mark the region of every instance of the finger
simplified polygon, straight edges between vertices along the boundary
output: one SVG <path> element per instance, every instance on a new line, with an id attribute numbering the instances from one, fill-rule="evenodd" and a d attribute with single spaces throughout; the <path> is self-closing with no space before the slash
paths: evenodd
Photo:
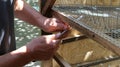
<path id="1" fill-rule="evenodd" d="M 59 30 L 63 30 L 68 28 L 70 26 L 68 24 L 61 21 L 55 18 L 53 20 L 54 23 L 51 25 L 55 26 L 53 28 L 59 31 Z"/>
<path id="2" fill-rule="evenodd" d="M 52 44 L 54 47 L 58 47 L 60 45 L 58 45 L 60 42 L 60 40 L 52 40 Z"/>
<path id="3" fill-rule="evenodd" d="M 65 26 L 64 29 L 69 29 L 70 27 L 71 26 L 67 23 L 60 20 L 56 20 L 56 22 L 63 24 Z"/>
<path id="4" fill-rule="evenodd" d="M 50 43 L 54 40 L 58 40 L 60 39 L 56 39 L 60 36 L 60 33 L 56 33 L 58 34 L 47 35 L 41 36 L 45 39 L 46 43 L 50 44 L 48 43 Z M 55 43 L 54 41 L 52 44 Z M 56 43 L 57 45 L 57 42 Z"/>
<path id="5" fill-rule="evenodd" d="M 55 40 L 60 39 L 61 35 L 62 37 L 61 32 L 60 32 L 56 34 L 52 34 L 51 37 L 51 39 Z"/>
<path id="6" fill-rule="evenodd" d="M 57 34 L 56 35 L 56 39 L 61 39 L 66 37 L 70 31 L 71 30 L 65 30 Z"/>
<path id="7" fill-rule="evenodd" d="M 54 44 L 52 44 L 54 47 L 54 51 L 55 51 L 59 48 L 60 40 L 53 40 L 52 43 Z"/>
<path id="8" fill-rule="evenodd" d="M 48 39 L 55 40 L 60 39 L 61 41 L 61 39 L 66 37 L 70 31 L 71 30 L 65 30 L 56 34 L 49 35 L 45 36 L 44 37 Z"/>
<path id="9" fill-rule="evenodd" d="M 62 31 L 68 28 L 67 26 L 61 23 L 53 23 L 55 24 L 50 24 L 51 28 L 50 26 L 50 32 L 53 32 Z"/>
<path id="10" fill-rule="evenodd" d="M 58 30 L 64 30 L 68 28 L 68 26 L 64 24 L 60 23 L 58 23 L 56 29 L 56 30 L 60 31 Z"/>
<path id="11" fill-rule="evenodd" d="M 48 38 L 54 40 L 60 39 L 61 41 L 61 39 L 66 37 L 68 35 L 69 31 L 70 30 L 65 30 L 56 34 L 49 35 L 49 36 L 45 38 Z"/>

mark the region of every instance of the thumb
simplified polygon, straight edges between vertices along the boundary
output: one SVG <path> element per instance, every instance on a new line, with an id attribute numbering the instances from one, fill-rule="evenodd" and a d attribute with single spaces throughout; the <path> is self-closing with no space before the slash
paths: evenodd
<path id="1" fill-rule="evenodd" d="M 66 37 L 68 35 L 69 31 L 70 30 L 65 30 L 56 34 L 52 34 L 51 37 L 52 35 L 52 39 L 57 40 L 57 39 L 61 40 L 61 39 Z"/>
<path id="2" fill-rule="evenodd" d="M 53 40 L 52 42 L 53 44 L 51 45 L 53 45 L 55 49 L 54 48 L 55 52 L 59 47 L 61 41 L 59 40 Z"/>
<path id="3" fill-rule="evenodd" d="M 56 35 L 56 39 L 60 39 L 64 38 L 68 35 L 69 31 L 70 30 L 65 30 L 57 34 Z"/>
<path id="4" fill-rule="evenodd" d="M 52 40 L 53 45 L 55 46 L 60 43 L 60 40 Z"/>

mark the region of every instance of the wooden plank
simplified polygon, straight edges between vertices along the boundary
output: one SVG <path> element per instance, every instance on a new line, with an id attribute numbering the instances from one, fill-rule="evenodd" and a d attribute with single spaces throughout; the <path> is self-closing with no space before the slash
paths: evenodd
<path id="1" fill-rule="evenodd" d="M 77 23 L 78 21 L 73 20 L 73 19 L 66 16 L 62 14 L 60 14 L 60 13 L 53 10 L 52 9 L 52 14 L 56 17 L 63 21 L 64 22 L 68 22 L 66 23 L 70 24 L 70 26 L 76 29 L 84 34 L 86 34 L 86 36 L 91 38 L 92 39 L 96 41 L 102 45 L 106 48 L 107 48 L 117 54 L 120 55 L 120 47 L 119 47 L 116 45 L 105 39 L 92 31 Z"/>
<path id="2" fill-rule="evenodd" d="M 41 63 L 41 67 L 53 67 L 52 63 L 52 59 L 49 60 L 45 61 L 42 61 Z"/>
<path id="3" fill-rule="evenodd" d="M 56 55 L 55 54 L 54 58 L 56 61 L 60 66 L 61 67 L 71 67 L 71 65 L 64 60 L 57 52 Z"/>
<path id="4" fill-rule="evenodd" d="M 51 9 L 53 6 L 56 0 L 46 0 L 46 2 L 43 8 L 42 7 L 42 12 L 41 12 L 43 15 L 50 14 L 51 10 Z"/>
<path id="5" fill-rule="evenodd" d="M 80 37 L 80 40 L 75 40 L 74 42 L 74 39 L 79 39 L 78 35 L 79 37 L 79 35 L 81 36 L 83 35 L 85 35 L 75 29 L 72 29 L 71 31 L 65 39 L 65 42 L 63 38 L 64 43 L 63 41 L 62 43 L 64 44 L 60 44 L 58 51 L 58 52 L 65 60 L 66 61 L 71 64 L 84 63 L 92 61 L 95 61 L 102 58 L 108 58 L 112 56 L 112 57 L 117 55 L 114 54 L 114 53 L 109 50 L 105 48 L 100 44 L 91 39 L 87 37 L 88 38 L 84 38 L 84 36 L 83 37 L 83 38 Z M 53 66 L 55 67 L 59 67 L 59 65 L 55 62 L 53 62 Z M 73 41 L 68 43 L 66 40 L 68 39 L 68 42 L 70 37 L 70 41 L 73 40 Z M 78 38 L 73 38 L 77 36 Z"/>

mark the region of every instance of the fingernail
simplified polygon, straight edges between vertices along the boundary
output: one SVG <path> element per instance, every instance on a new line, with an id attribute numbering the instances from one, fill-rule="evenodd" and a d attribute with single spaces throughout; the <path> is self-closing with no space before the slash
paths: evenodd
<path id="1" fill-rule="evenodd" d="M 71 28 L 70 25 L 66 25 L 68 26 L 64 26 L 64 30 L 65 29 L 67 30 Z"/>
<path id="2" fill-rule="evenodd" d="M 56 39 L 58 39 L 61 35 L 60 31 L 59 33 L 56 34 Z"/>
<path id="3" fill-rule="evenodd" d="M 60 42 L 60 40 L 53 40 L 52 42 L 55 44 L 59 44 Z"/>

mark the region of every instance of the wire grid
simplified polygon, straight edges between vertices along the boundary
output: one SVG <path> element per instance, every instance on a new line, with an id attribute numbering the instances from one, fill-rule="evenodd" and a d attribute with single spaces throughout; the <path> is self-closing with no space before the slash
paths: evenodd
<path id="1" fill-rule="evenodd" d="M 86 5 L 84 6 L 88 5 L 91 6 L 89 5 L 97 6 L 95 5 L 100 6 L 120 6 L 120 0 L 56 0 L 56 3 L 55 4 L 70 5 L 78 5 L 76 4 L 81 5 Z"/>
<path id="2" fill-rule="evenodd" d="M 114 6 L 113 2 L 112 1 L 114 0 L 109 0 L 109 4 L 108 2 L 106 7 L 106 2 L 104 2 L 105 0 L 97 0 L 99 1 L 94 0 L 82 0 L 78 1 L 83 3 L 83 1 L 87 1 L 85 2 L 89 1 L 89 5 L 81 4 L 82 3 L 78 4 L 73 4 L 65 5 L 67 4 L 62 5 L 58 4 L 60 5 L 55 5 L 54 8 L 55 9 L 58 11 L 63 12 L 61 13 L 67 15 L 71 19 L 78 22 L 78 24 L 82 25 L 83 26 L 89 30 L 92 31 L 105 39 L 115 44 L 120 47 L 120 41 L 119 43 L 120 39 L 120 5 L 119 7 L 120 3 L 120 0 L 118 0 L 117 5 L 118 6 Z M 95 5 L 100 1 L 102 2 L 102 5 Z M 96 2 L 93 2 L 94 1 Z"/>

